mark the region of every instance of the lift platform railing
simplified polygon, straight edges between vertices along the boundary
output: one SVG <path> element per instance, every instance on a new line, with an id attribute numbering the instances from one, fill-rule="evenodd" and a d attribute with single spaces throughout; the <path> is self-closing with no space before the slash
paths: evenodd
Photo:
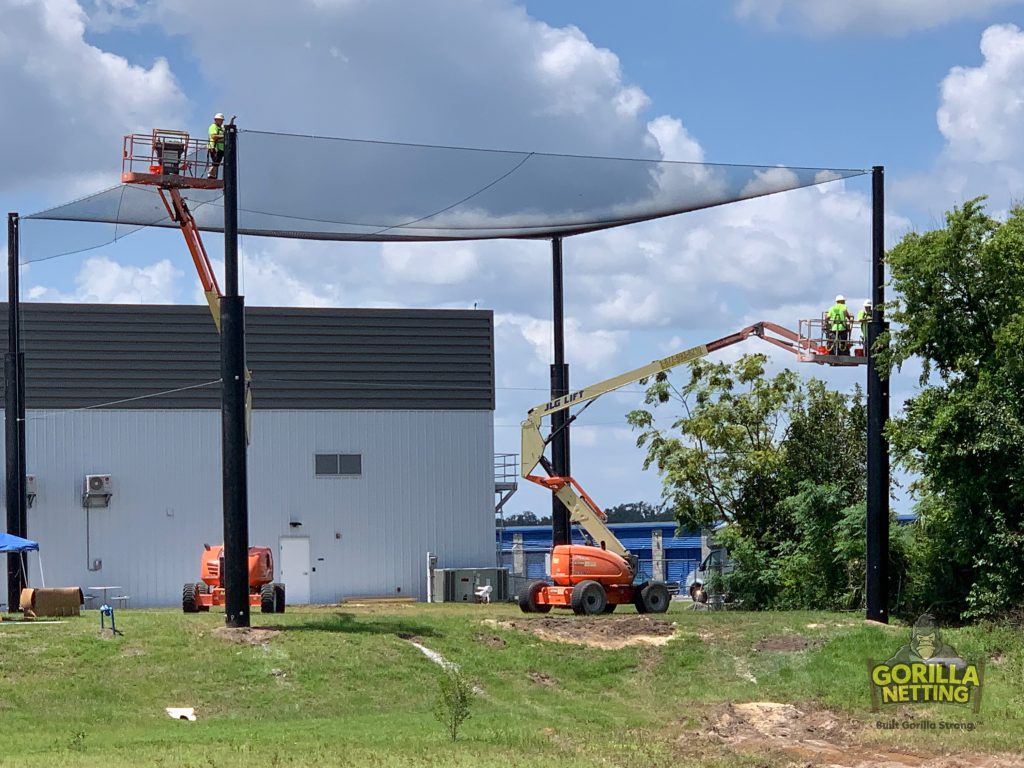
<path id="1" fill-rule="evenodd" d="M 137 183 L 169 188 L 203 188 L 214 189 L 223 187 L 223 180 L 208 178 L 211 166 L 207 150 L 208 139 L 191 138 L 187 131 L 155 129 L 149 134 L 132 134 L 124 136 L 121 179 L 123 183 Z"/>
<path id="2" fill-rule="evenodd" d="M 860 323 L 854 321 L 850 323 L 849 333 L 845 339 L 841 339 L 829 330 L 827 319 L 823 313 L 822 317 L 799 320 L 798 331 L 798 359 L 802 362 L 812 362 L 833 365 L 858 365 L 867 363 L 866 350 L 866 340 L 862 336 Z"/>

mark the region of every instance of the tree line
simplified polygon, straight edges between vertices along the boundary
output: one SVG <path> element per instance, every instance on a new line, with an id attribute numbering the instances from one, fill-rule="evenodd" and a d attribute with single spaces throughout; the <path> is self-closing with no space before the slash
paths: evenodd
<path id="1" fill-rule="evenodd" d="M 1020 611 L 1024 603 L 1024 261 L 1024 208 L 1014 207 L 1003 222 L 987 214 L 981 198 L 949 211 L 943 226 L 929 232 L 908 234 L 886 256 L 894 298 L 886 308 L 893 327 L 879 343 L 880 362 L 890 375 L 912 360 L 922 365 L 916 392 L 895 410 L 887 430 L 895 464 L 911 473 L 917 520 L 907 526 L 890 525 L 890 612 L 911 617 L 927 610 L 947 621 L 994 618 Z M 768 377 L 765 356 L 753 353 L 734 363 L 696 361 L 680 384 L 664 373 L 649 383 L 644 406 L 627 416 L 646 452 L 645 468 L 654 467 L 662 478 L 665 507 L 684 529 L 727 524 L 717 536 L 730 550 L 737 568 L 722 585 L 751 608 L 862 608 L 865 566 L 866 413 L 861 388 L 838 393 L 816 378 L 805 381 L 789 370 Z"/>

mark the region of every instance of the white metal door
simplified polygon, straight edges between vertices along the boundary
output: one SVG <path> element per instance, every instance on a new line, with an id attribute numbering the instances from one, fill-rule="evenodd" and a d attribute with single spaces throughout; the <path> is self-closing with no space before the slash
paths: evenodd
<path id="1" fill-rule="evenodd" d="M 286 604 L 291 605 L 301 605 L 310 603 L 310 552 L 309 539 L 305 537 L 281 537 L 280 541 L 277 580 L 285 584 L 286 592 Z"/>

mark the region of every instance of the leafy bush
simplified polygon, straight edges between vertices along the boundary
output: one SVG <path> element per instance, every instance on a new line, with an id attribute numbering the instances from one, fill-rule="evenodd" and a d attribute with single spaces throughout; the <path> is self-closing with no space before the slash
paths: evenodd
<path id="1" fill-rule="evenodd" d="M 452 741 L 457 740 L 458 732 L 461 726 L 471 715 L 470 709 L 473 693 L 473 685 L 463 674 L 460 670 L 454 667 L 449 667 L 438 678 L 439 689 L 434 711 L 435 718 L 442 724 L 451 737 Z"/>

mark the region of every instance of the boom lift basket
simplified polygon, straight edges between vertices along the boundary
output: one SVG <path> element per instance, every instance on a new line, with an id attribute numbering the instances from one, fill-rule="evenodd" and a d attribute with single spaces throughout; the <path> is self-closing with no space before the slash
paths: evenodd
<path id="1" fill-rule="evenodd" d="M 844 341 L 836 340 L 827 329 L 827 320 L 824 316 L 817 318 L 799 320 L 797 347 L 797 357 L 799 362 L 808 362 L 836 366 L 855 366 L 867 363 L 866 350 L 866 339 L 860 338 L 860 323 L 852 322 L 848 339 Z M 844 349 L 838 349 L 841 344 Z"/>
<path id="2" fill-rule="evenodd" d="M 168 188 L 192 188 L 215 189 L 223 188 L 223 180 L 206 178 L 210 165 L 208 158 L 206 140 L 194 139 L 185 131 L 165 129 L 153 129 L 150 134 L 131 134 L 124 137 L 121 182 L 126 183 L 144 184 Z"/>

